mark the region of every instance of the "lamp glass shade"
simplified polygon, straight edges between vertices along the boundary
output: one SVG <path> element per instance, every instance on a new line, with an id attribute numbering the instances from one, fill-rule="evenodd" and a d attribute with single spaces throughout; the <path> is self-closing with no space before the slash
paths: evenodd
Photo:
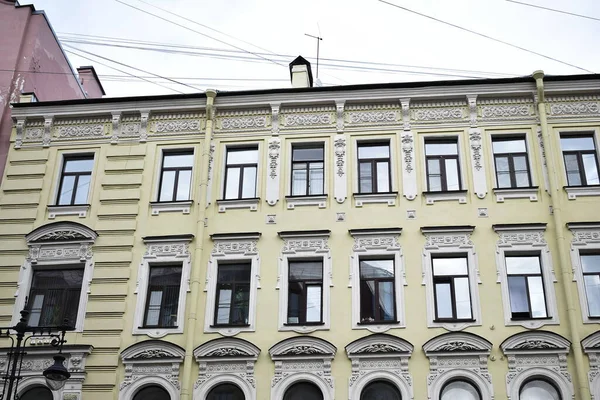
<path id="1" fill-rule="evenodd" d="M 54 364 L 52 365 L 43 372 L 44 377 L 46 378 L 46 382 L 49 388 L 54 391 L 59 390 L 63 387 L 71 375 L 65 367 L 63 363 L 66 359 L 60 354 L 58 354 L 53 357 L 54 359 Z"/>

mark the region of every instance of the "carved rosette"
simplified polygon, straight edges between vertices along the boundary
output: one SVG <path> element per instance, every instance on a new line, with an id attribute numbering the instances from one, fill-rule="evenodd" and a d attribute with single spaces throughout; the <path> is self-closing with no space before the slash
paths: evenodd
<path id="1" fill-rule="evenodd" d="M 596 101 L 579 101 L 575 102 L 563 102 L 551 103 L 548 105 L 549 109 L 549 113 L 551 117 L 574 116 L 596 116 L 600 115 L 600 102 Z"/>
<path id="2" fill-rule="evenodd" d="M 226 130 L 239 130 L 262 129 L 266 128 L 268 120 L 266 116 L 242 116 L 238 117 L 221 118 L 221 129 Z"/>
<path id="3" fill-rule="evenodd" d="M 96 138 L 104 136 L 106 132 L 106 128 L 104 124 L 88 124 L 84 125 L 62 126 L 57 127 L 57 136 L 60 138 Z"/>
<path id="4" fill-rule="evenodd" d="M 417 106 L 411 109 L 412 119 L 417 122 L 430 123 L 453 122 L 464 120 L 466 114 L 465 107 L 419 107 Z"/>
<path id="5" fill-rule="evenodd" d="M 182 113 L 178 114 L 152 114 L 152 117 L 149 123 L 149 133 L 158 136 L 179 134 L 199 134 L 202 126 L 201 119 L 204 116 L 199 113 Z"/>
<path id="6" fill-rule="evenodd" d="M 352 112 L 348 113 L 348 122 L 353 125 L 377 125 L 392 124 L 396 123 L 397 116 L 396 111 L 390 110 L 377 110 L 373 111 Z"/>
<path id="7" fill-rule="evenodd" d="M 287 110 L 288 113 L 283 113 L 283 124 L 285 128 L 309 128 L 330 126 L 338 118 L 334 118 L 333 112 L 300 112 L 296 112 Z"/>
<path id="8" fill-rule="evenodd" d="M 513 120 L 518 119 L 529 119 L 534 117 L 532 105 L 528 104 L 499 104 L 497 105 L 487 105 L 481 106 L 481 117 L 486 120 L 503 119 L 509 119 Z"/>

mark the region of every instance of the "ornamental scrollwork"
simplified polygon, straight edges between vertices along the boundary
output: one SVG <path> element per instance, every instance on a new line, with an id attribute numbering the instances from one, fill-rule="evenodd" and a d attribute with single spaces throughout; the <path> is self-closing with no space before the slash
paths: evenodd
<path id="1" fill-rule="evenodd" d="M 470 146 L 472 151 L 472 155 L 474 164 L 474 168 L 479 172 L 482 168 L 481 159 L 482 161 L 482 144 L 481 140 L 482 136 L 480 130 L 473 130 L 469 135 L 471 144 Z"/>
<path id="2" fill-rule="evenodd" d="M 200 122 L 197 120 L 177 120 L 175 121 L 158 121 L 153 124 L 152 131 L 156 133 L 175 133 L 191 131 L 198 131 L 200 128 Z"/>
<path id="3" fill-rule="evenodd" d="M 280 354 L 283 355 L 305 355 L 322 354 L 326 354 L 320 349 L 313 346 L 307 345 L 297 345 L 285 350 Z"/>
<path id="4" fill-rule="evenodd" d="M 87 125 L 63 126 L 58 127 L 58 137 L 96 137 L 104 135 L 105 131 L 105 126 L 102 124 L 91 124 Z"/>
<path id="5" fill-rule="evenodd" d="M 414 170 L 413 165 L 413 144 L 414 140 L 412 134 L 404 134 L 401 139 L 402 145 L 402 150 L 404 155 L 405 169 L 407 173 L 411 173 Z"/>
<path id="6" fill-rule="evenodd" d="M 596 114 L 600 113 L 600 107 L 599 103 L 595 102 L 581 102 L 577 103 L 566 103 L 550 104 L 550 115 L 573 115 L 592 114 Z"/>
<path id="7" fill-rule="evenodd" d="M 415 110 L 414 115 L 415 120 L 422 121 L 451 120 L 461 119 L 464 118 L 463 109 L 461 108 L 433 108 L 431 109 L 425 109 Z"/>
<path id="8" fill-rule="evenodd" d="M 546 243 L 543 232 L 541 231 L 537 231 L 533 232 L 499 232 L 499 238 L 498 245 L 530 244 L 537 245 L 545 245 Z"/>
<path id="9" fill-rule="evenodd" d="M 471 344 L 464 341 L 453 341 L 451 342 L 447 342 L 440 346 L 435 349 L 437 351 L 445 351 L 452 352 L 457 351 L 461 351 L 482 350 L 477 347 Z"/>
<path id="10" fill-rule="evenodd" d="M 226 241 L 216 240 L 212 252 L 213 255 L 240 254 L 254 254 L 258 253 L 257 244 L 257 240 L 231 241 Z"/>
<path id="11" fill-rule="evenodd" d="M 262 128 L 266 127 L 267 123 L 267 116 L 251 116 L 249 117 L 227 118 L 223 118 L 221 125 L 223 130 L 247 129 L 251 129 Z"/>
<path id="12" fill-rule="evenodd" d="M 523 117 L 527 117 L 531 115 L 531 110 L 529 105 L 497 105 L 493 106 L 482 106 L 481 108 L 482 118 L 500 118 Z"/>
<path id="13" fill-rule="evenodd" d="M 86 240 L 90 239 L 77 231 L 65 230 L 58 231 L 50 232 L 37 239 L 36 242 L 61 241 Z"/>
<path id="14" fill-rule="evenodd" d="M 148 349 L 132 356 L 131 359 L 145 359 L 162 358 L 166 358 L 175 357 L 174 355 L 169 352 L 159 349 Z"/>
<path id="15" fill-rule="evenodd" d="M 206 354 L 204 357 L 220 357 L 241 356 L 251 356 L 251 354 L 247 353 L 247 352 L 237 348 L 231 347 L 222 347 L 224 348 L 219 348 L 212 351 Z"/>
<path id="16" fill-rule="evenodd" d="M 339 177 L 343 177 L 345 169 L 344 166 L 344 157 L 346 153 L 346 141 L 344 137 L 339 137 L 334 140 L 337 172 L 336 172 Z"/>
<path id="17" fill-rule="evenodd" d="M 514 349 L 554 349 L 559 348 L 558 346 L 554 344 L 547 341 L 541 340 L 527 340 L 522 343 L 520 343 L 514 346 Z"/>
<path id="18" fill-rule="evenodd" d="M 401 352 L 402 350 L 396 346 L 391 345 L 382 343 L 376 343 L 364 347 L 357 350 L 353 354 L 376 353 L 390 353 Z"/>
<path id="19" fill-rule="evenodd" d="M 323 113 L 321 114 L 301 114 L 285 115 L 285 122 L 286 126 L 300 126 L 323 125 L 327 125 L 331 124 L 331 115 Z"/>
<path id="20" fill-rule="evenodd" d="M 280 147 L 281 147 L 279 139 L 271 139 L 268 146 L 269 148 L 269 153 L 268 153 L 270 161 L 269 162 L 269 171 L 270 169 L 269 175 L 271 179 L 275 179 L 277 176 L 277 170 L 278 162 L 280 154 Z"/>
<path id="21" fill-rule="evenodd" d="M 350 122 L 354 124 L 377 123 L 392 123 L 396 121 L 396 111 L 372 111 L 370 112 L 354 112 L 349 114 L 349 118 Z"/>

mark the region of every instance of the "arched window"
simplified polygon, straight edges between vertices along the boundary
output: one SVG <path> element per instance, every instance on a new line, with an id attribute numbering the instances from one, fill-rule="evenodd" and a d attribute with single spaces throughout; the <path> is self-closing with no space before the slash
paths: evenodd
<path id="1" fill-rule="evenodd" d="M 53 400 L 53 395 L 51 391 L 47 388 L 42 386 L 35 386 L 24 393 L 18 398 L 21 400 Z"/>
<path id="2" fill-rule="evenodd" d="M 519 400 L 561 400 L 561 397 L 558 391 L 554 385 L 544 380 L 537 379 L 535 380 L 531 380 L 527 382 L 521 387 L 519 395 Z"/>
<path id="3" fill-rule="evenodd" d="M 245 396 L 239 387 L 235 385 L 231 384 L 220 384 L 213 388 L 209 393 L 206 400 L 245 400 Z"/>
<path id="4" fill-rule="evenodd" d="M 133 400 L 171 400 L 170 396 L 166 390 L 159 386 L 154 385 L 152 386 L 147 386 L 138 391 L 134 396 Z"/>
<path id="5" fill-rule="evenodd" d="M 311 383 L 307 382 L 301 382 L 293 385 L 289 387 L 286 391 L 284 396 L 284 400 L 323 400 L 323 395 L 320 389 L 315 385 Z"/>
<path id="6" fill-rule="evenodd" d="M 477 388 L 467 381 L 457 380 L 456 381 L 452 381 L 445 385 L 441 393 L 441 400 L 481 400 L 480 394 Z"/>
<path id="7" fill-rule="evenodd" d="M 376 381 L 367 385 L 362 391 L 360 399 L 363 400 L 401 400 L 401 394 L 395 386 L 390 383 L 383 381 Z"/>

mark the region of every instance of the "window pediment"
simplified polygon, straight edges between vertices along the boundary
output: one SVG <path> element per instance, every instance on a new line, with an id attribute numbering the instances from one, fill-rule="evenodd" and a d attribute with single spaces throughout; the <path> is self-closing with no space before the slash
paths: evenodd
<path id="1" fill-rule="evenodd" d="M 292 337 L 294 338 L 285 339 L 277 343 L 269 349 L 269 353 L 272 359 L 275 360 L 283 358 L 313 356 L 320 356 L 324 358 L 333 358 L 337 350 L 336 346 L 325 340 L 312 337 Z"/>
<path id="2" fill-rule="evenodd" d="M 121 352 L 121 357 L 124 363 L 147 360 L 151 360 L 163 363 L 164 362 L 169 362 L 173 359 L 183 361 L 185 354 L 185 350 L 176 345 L 166 342 L 158 340 L 150 340 L 134 344 Z"/>
<path id="3" fill-rule="evenodd" d="M 217 339 L 214 339 L 199 346 L 194 350 L 195 359 L 204 358 L 224 357 L 231 358 L 249 358 L 256 359 L 260 353 L 260 349 L 249 341 L 237 338 L 221 338 Z"/>
<path id="4" fill-rule="evenodd" d="M 74 222 L 56 222 L 41 226 L 35 229 L 26 236 L 27 245 L 38 243 L 71 242 L 94 242 L 98 235 L 95 231 L 82 224 Z"/>
<path id="5" fill-rule="evenodd" d="M 427 355 L 434 353 L 467 353 L 472 354 L 474 353 L 489 354 L 492 347 L 492 343 L 485 339 L 477 335 L 464 332 L 457 332 L 455 333 L 449 333 L 440 335 L 431 339 L 423 345 L 423 349 Z"/>
<path id="6" fill-rule="evenodd" d="M 404 354 L 410 355 L 415 347 L 410 342 L 395 336 L 384 334 L 375 334 L 353 341 L 345 347 L 348 357 L 361 356 L 376 356 Z"/>
<path id="7" fill-rule="evenodd" d="M 593 352 L 600 352 L 600 331 L 597 331 L 589 335 L 581 341 L 581 344 L 583 348 L 586 353 Z"/>
<path id="8" fill-rule="evenodd" d="M 523 332 L 512 336 L 505 340 L 501 345 L 502 351 L 506 354 L 513 354 L 527 352 L 548 353 L 552 354 L 563 353 L 568 353 L 571 344 L 569 340 L 555 333 L 544 331 L 536 331 L 534 332 Z"/>

